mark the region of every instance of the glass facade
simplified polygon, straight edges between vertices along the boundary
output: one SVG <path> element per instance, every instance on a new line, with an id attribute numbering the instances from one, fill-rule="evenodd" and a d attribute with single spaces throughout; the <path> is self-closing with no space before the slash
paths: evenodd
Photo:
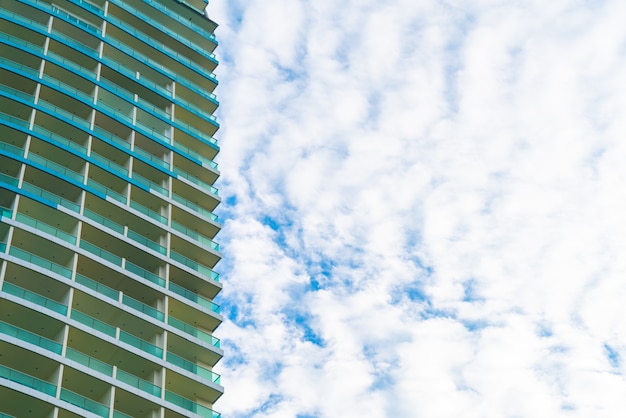
<path id="1" fill-rule="evenodd" d="M 204 15 L 205 0 L 0 0 L 0 417 L 220 417 L 212 406 L 223 392 L 219 376 L 212 370 L 223 354 L 214 332 L 222 320 L 219 307 L 212 301 L 221 289 L 218 273 L 212 270 L 221 257 L 219 245 L 213 240 L 221 227 L 213 209 L 221 202 L 214 184 L 220 174 L 214 159 L 219 149 L 214 136 L 219 126 L 213 114 L 218 105 L 215 95 L 215 23 Z"/>

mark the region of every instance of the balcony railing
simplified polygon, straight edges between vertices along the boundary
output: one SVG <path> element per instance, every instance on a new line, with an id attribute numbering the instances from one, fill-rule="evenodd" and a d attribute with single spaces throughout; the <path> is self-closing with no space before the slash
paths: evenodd
<path id="1" fill-rule="evenodd" d="M 38 266 L 42 268 L 60 275 L 67 278 L 71 278 L 72 274 L 72 270 L 66 267 L 53 262 L 49 260 L 14 246 L 11 246 L 9 250 L 9 254 L 22 260 Z"/>
<path id="2" fill-rule="evenodd" d="M 167 362 L 179 367 L 192 373 L 202 378 L 210 381 L 217 384 L 220 384 L 220 375 L 209 370 L 192 362 L 181 357 L 169 351 L 166 355 Z"/>
<path id="3" fill-rule="evenodd" d="M 116 301 L 121 299 L 121 303 L 137 311 L 145 314 L 163 322 L 164 320 L 164 314 L 157 309 L 143 303 L 107 286 L 86 277 L 80 274 L 76 274 L 76 282 L 89 288 L 104 296 Z"/>
<path id="4" fill-rule="evenodd" d="M 62 344 L 48 339 L 39 335 L 24 329 L 2 321 L 0 321 L 0 333 L 19 339 L 27 343 L 32 344 L 57 354 L 62 354 Z"/>
<path id="5" fill-rule="evenodd" d="M 172 392 L 165 390 L 165 400 L 169 402 L 185 409 L 194 413 L 203 418 L 219 418 L 222 416 L 220 414 L 208 408 Z"/>
<path id="6" fill-rule="evenodd" d="M 62 315 L 66 315 L 68 308 L 63 304 L 35 293 L 6 281 L 2 284 L 2 291 L 30 302 L 53 311 Z"/>
<path id="7" fill-rule="evenodd" d="M 103 333 L 111 337 L 116 338 L 120 341 L 130 345 L 142 351 L 146 352 L 159 358 L 163 358 L 163 349 L 124 331 L 120 330 L 118 335 L 116 327 L 105 323 L 79 311 L 73 309 L 69 317 L 93 329 Z"/>
<path id="8" fill-rule="evenodd" d="M 114 368 L 110 365 L 69 347 L 66 350 L 65 357 L 70 360 L 74 361 L 86 367 L 104 374 L 112 378 Z"/>
<path id="9" fill-rule="evenodd" d="M 116 379 L 140 390 L 150 394 L 157 397 L 161 397 L 161 388 L 145 380 L 135 376 L 120 369 L 117 369 L 116 374 Z"/>
<path id="10" fill-rule="evenodd" d="M 215 347 L 220 348 L 220 340 L 212 335 L 193 326 L 187 323 L 173 317 L 169 315 L 168 320 L 168 324 L 175 328 L 184 332 L 192 336 L 210 344 Z"/>
<path id="11" fill-rule="evenodd" d="M 61 388 L 60 399 L 73 405 L 77 406 L 82 409 L 93 413 L 98 415 L 102 417 L 107 417 L 109 414 L 109 408 L 102 404 L 79 394 L 64 388 Z"/>
<path id="12" fill-rule="evenodd" d="M 215 304 L 210 300 L 202 296 L 188 290 L 172 282 L 169 282 L 168 287 L 171 291 L 189 300 L 194 302 L 203 307 L 211 310 L 216 313 L 220 313 L 220 309 L 219 305 Z"/>
<path id="13" fill-rule="evenodd" d="M 41 221 L 28 216 L 22 213 L 17 212 L 15 220 L 21 223 L 32 227 L 39 231 L 56 237 L 73 245 L 75 245 L 77 240 L 75 236 L 65 231 L 61 230 Z"/>
<path id="14" fill-rule="evenodd" d="M 53 397 L 56 395 L 56 386 L 48 382 L 30 375 L 8 367 L 0 365 L 0 377 L 43 393 Z"/>
<path id="15" fill-rule="evenodd" d="M 219 245 L 211 239 L 177 222 L 172 220 L 171 224 L 172 228 L 179 232 L 183 234 L 187 237 L 197 242 L 202 246 L 206 248 L 207 247 L 215 251 L 219 251 Z"/>
<path id="16" fill-rule="evenodd" d="M 190 259 L 174 251 L 170 250 L 170 258 L 182 264 L 195 271 L 204 278 L 218 282 L 219 282 L 219 274 L 214 271 L 208 267 L 196 261 Z"/>

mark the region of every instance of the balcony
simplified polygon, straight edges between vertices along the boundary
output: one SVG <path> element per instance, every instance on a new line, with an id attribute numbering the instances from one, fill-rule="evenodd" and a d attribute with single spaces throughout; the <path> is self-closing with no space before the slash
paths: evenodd
<path id="1" fill-rule="evenodd" d="M 0 333 L 16 338 L 26 343 L 31 344 L 60 355 L 62 352 L 62 344 L 56 342 L 38 335 L 34 333 L 24 329 L 2 321 L 0 321 Z"/>
<path id="2" fill-rule="evenodd" d="M 11 246 L 9 250 L 9 255 L 13 256 L 19 259 L 37 266 L 43 269 L 60 275 L 70 280 L 72 276 L 72 270 L 66 267 L 34 254 L 14 246 Z"/>
<path id="3" fill-rule="evenodd" d="M 81 312 L 73 309 L 69 317 L 83 324 L 110 337 L 115 338 L 135 348 L 159 358 L 163 358 L 163 349 L 156 346 L 135 336 L 103 322 Z"/>
<path id="4" fill-rule="evenodd" d="M 177 329 L 181 331 L 213 346 L 220 349 L 220 340 L 212 335 L 193 326 L 189 324 L 175 318 L 169 315 L 168 320 L 168 324 Z"/>
<path id="5" fill-rule="evenodd" d="M 208 408 L 181 396 L 174 393 L 166 390 L 165 395 L 165 400 L 175 405 L 192 412 L 197 415 L 204 418 L 220 418 L 222 415 Z"/>
<path id="6" fill-rule="evenodd" d="M 0 365 L 0 378 L 5 379 L 26 387 L 26 388 L 33 389 L 46 395 L 54 397 L 56 393 L 57 386 L 38 378 L 8 367 Z"/>
<path id="7" fill-rule="evenodd" d="M 71 404 L 89 412 L 96 414 L 102 417 L 107 417 L 109 414 L 109 408 L 104 405 L 100 403 L 85 397 L 79 394 L 64 388 L 61 388 L 60 395 L 61 400 Z"/>
<path id="8" fill-rule="evenodd" d="M 58 302 L 35 293 L 6 281 L 2 285 L 2 291 L 32 303 L 40 307 L 45 308 L 64 316 L 67 314 L 68 307 Z"/>

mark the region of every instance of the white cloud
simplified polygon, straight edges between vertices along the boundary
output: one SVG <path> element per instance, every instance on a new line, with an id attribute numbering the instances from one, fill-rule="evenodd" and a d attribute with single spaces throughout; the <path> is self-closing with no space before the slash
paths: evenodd
<path id="1" fill-rule="evenodd" d="M 420 1 L 215 1 L 208 8 L 219 24 L 221 146 L 223 240 L 225 285 L 222 300 L 228 319 L 218 332 L 225 340 L 226 356 L 221 366 L 226 392 L 215 408 L 232 417 L 607 417 L 622 416 L 624 388 L 626 267 L 622 254 L 626 239 L 626 145 L 626 52 L 625 3 L 618 1 Z"/>

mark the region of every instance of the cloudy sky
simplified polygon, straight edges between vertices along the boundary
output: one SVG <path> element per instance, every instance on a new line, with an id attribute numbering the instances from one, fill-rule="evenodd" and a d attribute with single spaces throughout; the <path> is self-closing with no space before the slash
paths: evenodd
<path id="1" fill-rule="evenodd" d="M 226 392 L 215 407 L 227 417 L 339 417 L 496 418 L 621 417 L 626 407 L 626 17 L 626 1 L 615 0 L 212 0 L 208 12 L 219 25 L 220 131 L 221 206 L 224 290 L 219 298 L 226 320 L 217 333 L 224 340 L 225 357 L 219 366 Z"/>

